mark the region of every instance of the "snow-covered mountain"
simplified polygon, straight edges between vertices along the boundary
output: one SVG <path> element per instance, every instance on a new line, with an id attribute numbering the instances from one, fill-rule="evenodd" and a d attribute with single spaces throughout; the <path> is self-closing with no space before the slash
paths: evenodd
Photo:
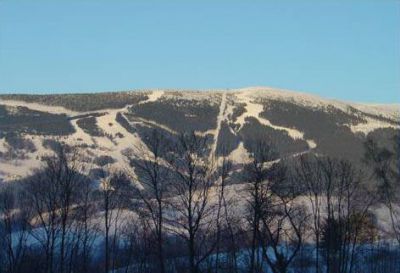
<path id="1" fill-rule="evenodd" d="M 326 99 L 312 95 L 264 87 L 255 87 L 224 91 L 220 90 L 206 91 L 151 90 L 107 93 L 52 95 L 0 95 L 0 179 L 9 180 L 28 175 L 32 169 L 40 166 L 40 157 L 51 151 L 53 145 L 60 141 L 79 147 L 87 157 L 81 160 L 100 166 L 106 164 L 122 169 L 131 168 L 125 155 L 139 146 L 144 146 L 154 128 L 166 136 L 177 135 L 183 132 L 195 131 L 200 136 L 207 137 L 211 155 L 230 157 L 237 165 L 246 162 L 253 143 L 259 139 L 271 142 L 282 157 L 290 157 L 305 153 L 315 153 L 345 158 L 355 162 L 360 162 L 363 156 L 363 143 L 367 137 L 374 138 L 384 145 L 389 145 L 391 139 L 400 134 L 400 104 L 389 105 L 352 103 Z"/>

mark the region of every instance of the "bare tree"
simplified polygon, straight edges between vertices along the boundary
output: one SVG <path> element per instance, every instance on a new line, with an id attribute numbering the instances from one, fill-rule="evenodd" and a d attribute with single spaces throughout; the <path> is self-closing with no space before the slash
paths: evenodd
<path id="1" fill-rule="evenodd" d="M 72 206 L 77 200 L 78 194 L 82 180 L 81 171 L 82 173 L 82 168 L 81 163 L 78 161 L 79 153 L 74 149 L 67 154 L 67 146 L 60 146 L 60 150 L 56 151 L 56 156 L 46 157 L 45 159 L 48 178 L 52 180 L 52 183 L 56 183 L 58 187 L 57 208 L 58 206 L 60 220 L 61 230 L 60 255 L 60 273 L 64 273 L 66 254 L 66 244 L 67 236 L 73 222 Z"/>
<path id="2" fill-rule="evenodd" d="M 139 209 L 139 213 L 143 214 L 150 219 L 154 235 L 156 239 L 158 263 L 158 272 L 165 273 L 164 236 L 164 212 L 166 205 L 166 200 L 167 190 L 170 178 L 170 172 L 168 165 L 164 159 L 165 158 L 168 144 L 166 140 L 157 130 L 153 130 L 151 137 L 148 139 L 147 146 L 141 146 L 137 147 L 137 157 L 129 159 L 134 167 L 143 188 L 136 188 L 136 192 L 140 198 L 144 206 Z"/>
<path id="3" fill-rule="evenodd" d="M 15 273 L 20 271 L 23 260 L 24 260 L 27 248 L 28 227 L 28 218 L 25 210 L 21 208 L 20 202 L 18 202 L 19 196 L 17 188 L 10 185 L 0 188 L 0 268 L 0 272 Z"/>
<path id="4" fill-rule="evenodd" d="M 24 191 L 25 197 L 32 204 L 31 211 L 32 220 L 30 222 L 32 229 L 31 235 L 42 245 L 45 253 L 45 267 L 47 272 L 54 272 L 57 264 L 59 272 L 64 272 L 66 261 L 66 240 L 74 218 L 72 207 L 77 199 L 80 183 L 83 180 L 81 175 L 82 167 L 78 160 L 78 154 L 76 150 L 64 145 L 60 145 L 53 155 L 43 156 L 44 168 L 36 171 L 36 172 L 25 185 Z M 55 264 L 56 250 L 57 244 L 59 247 L 58 251 L 60 259 L 59 263 Z"/>
<path id="5" fill-rule="evenodd" d="M 392 228 L 394 235 L 398 243 L 400 244 L 400 217 L 399 212 L 395 207 L 400 205 L 400 161 L 399 163 L 400 156 L 399 152 L 400 148 L 399 136 L 397 136 L 393 139 L 394 147 L 390 150 L 387 148 L 379 146 L 377 142 L 370 138 L 369 137 L 365 143 L 365 162 L 373 167 L 373 174 L 375 178 L 377 178 L 380 183 L 378 185 L 378 189 L 383 201 L 386 205 L 389 211 Z"/>
<path id="6" fill-rule="evenodd" d="M 311 208 L 312 226 L 312 230 L 314 235 L 316 255 L 315 256 L 315 268 L 317 273 L 321 272 L 320 271 L 320 245 L 322 225 L 322 205 L 323 207 L 322 195 L 323 187 L 321 170 L 318 165 L 318 161 L 316 157 L 312 155 L 301 155 L 296 168 L 296 174 L 299 184 L 303 185 L 305 193 L 308 199 Z"/>
<path id="7" fill-rule="evenodd" d="M 269 206 L 271 199 L 270 183 L 267 180 L 269 173 L 268 167 L 271 162 L 277 158 L 277 154 L 272 147 L 271 144 L 264 141 L 254 141 L 253 144 L 251 156 L 251 162 L 245 166 L 245 172 L 248 189 L 249 197 L 247 201 L 248 205 L 247 207 L 248 221 L 250 225 L 251 238 L 250 247 L 250 259 L 249 272 L 252 273 L 261 271 L 261 265 L 259 261 L 260 257 L 259 252 L 259 244 L 260 240 L 259 236 L 260 226 L 263 214 L 266 210 L 265 206 Z"/>
<path id="8" fill-rule="evenodd" d="M 320 270 L 320 251 L 322 248 L 327 272 L 352 272 L 357 249 L 357 245 L 360 241 L 360 234 L 367 217 L 369 209 L 374 200 L 374 196 L 369 191 L 363 181 L 362 173 L 356 169 L 348 161 L 333 159 L 326 157 L 304 156 L 300 158 L 297 168 L 297 177 L 303 186 L 311 208 L 311 216 L 313 219 L 313 232 L 315 237 L 316 249 L 316 270 Z"/>
<path id="9" fill-rule="evenodd" d="M 297 186 L 295 181 L 288 176 L 287 172 L 287 168 L 284 163 L 280 162 L 273 165 L 270 170 L 269 181 L 272 184 L 270 188 L 271 195 L 267 195 L 267 199 L 261 200 L 265 203 L 262 208 L 261 220 L 262 224 L 259 231 L 259 235 L 263 256 L 269 266 L 274 273 L 284 273 L 288 272 L 289 267 L 301 248 L 303 243 L 308 215 L 304 207 L 300 204 L 296 203 L 297 192 L 296 190 Z"/>
<path id="10" fill-rule="evenodd" d="M 230 172 L 232 168 L 232 162 L 225 157 L 222 157 L 221 165 L 217 167 L 219 172 L 218 175 L 219 179 L 218 192 L 218 199 L 216 221 L 217 236 L 216 239 L 216 249 L 215 268 L 215 272 L 217 273 L 219 269 L 219 260 L 221 248 L 221 234 L 223 231 L 223 226 L 229 227 L 227 226 L 230 224 L 228 212 L 228 204 L 227 199 L 225 195 L 225 189 L 228 177 Z"/>
<path id="11" fill-rule="evenodd" d="M 37 240 L 42 248 L 45 256 L 44 267 L 44 271 L 49 273 L 54 272 L 54 262 L 56 239 L 59 234 L 59 227 L 57 221 L 58 214 L 57 211 L 55 188 L 50 181 L 46 180 L 44 174 L 38 173 L 25 185 L 25 198 L 31 203 L 30 212 L 32 219 L 30 222 L 31 226 L 31 236 Z"/>
<path id="12" fill-rule="evenodd" d="M 356 170 L 350 162 L 342 160 L 334 160 L 327 158 L 321 158 L 319 162 L 322 169 L 324 189 L 323 194 L 326 207 L 326 217 L 323 228 L 322 246 L 325 251 L 327 272 L 353 272 L 355 256 L 359 245 L 361 231 L 366 230 L 365 224 L 367 219 L 369 209 L 375 198 L 367 189 L 363 181 L 363 176 L 361 172 Z"/>
<path id="13" fill-rule="evenodd" d="M 77 235 L 77 255 L 80 259 L 79 269 L 84 273 L 89 272 L 90 263 L 93 250 L 93 245 L 96 238 L 99 234 L 99 227 L 97 221 L 93 221 L 92 217 L 97 212 L 97 208 L 95 203 L 94 194 L 95 190 L 93 180 L 86 179 L 81 182 L 79 199 L 77 203 L 76 217 L 75 228 L 75 232 Z"/>
<path id="14" fill-rule="evenodd" d="M 122 271 L 126 273 L 131 272 L 154 272 L 152 266 L 152 259 L 151 255 L 154 247 L 153 232 L 152 228 L 149 227 L 148 223 L 148 219 L 141 217 L 144 216 L 140 214 L 135 217 L 131 217 L 127 220 L 123 226 L 121 231 L 124 237 L 124 242 L 126 253 L 126 266 L 124 271 Z"/>
<path id="15" fill-rule="evenodd" d="M 190 273 L 198 273 L 202 262 L 206 260 L 215 248 L 216 244 L 215 240 L 210 241 L 206 235 L 214 234 L 213 225 L 214 208 L 211 204 L 211 192 L 216 180 L 213 174 L 213 163 L 208 160 L 207 139 L 197 136 L 193 133 L 190 134 L 185 134 L 180 137 L 170 161 L 176 177 L 172 184 L 173 190 L 176 196 L 171 201 L 171 206 L 174 215 L 168 219 L 173 227 L 171 230 L 184 239 L 188 248 Z"/>
<path id="16" fill-rule="evenodd" d="M 105 260 L 105 265 L 104 269 L 106 273 L 115 269 L 116 251 L 118 240 L 120 220 L 121 214 L 128 203 L 127 199 L 129 198 L 130 185 L 130 181 L 124 173 L 120 172 L 115 172 L 106 177 L 101 181 L 100 200 L 101 211 L 103 212 L 104 216 L 103 220 L 105 236 L 105 244 L 104 248 Z M 112 262 L 111 267 L 110 266 L 110 261 Z M 114 257 L 111 259 L 111 255 Z M 113 233 L 109 232 L 113 231 Z"/>

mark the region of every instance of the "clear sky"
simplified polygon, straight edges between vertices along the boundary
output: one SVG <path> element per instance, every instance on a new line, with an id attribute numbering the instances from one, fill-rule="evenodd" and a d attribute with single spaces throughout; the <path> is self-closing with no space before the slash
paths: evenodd
<path id="1" fill-rule="evenodd" d="M 0 93 L 24 92 L 45 93 L 106 91 L 151 88 L 186 88 L 193 89 L 236 88 L 250 86 L 268 86 L 303 91 L 343 100 L 392 103 L 400 101 L 400 2 L 395 0 L 355 1 L 234 1 L 204 0 L 200 1 L 110 0 L 55 0 L 51 1 L 33 0 L 0 0 Z"/>

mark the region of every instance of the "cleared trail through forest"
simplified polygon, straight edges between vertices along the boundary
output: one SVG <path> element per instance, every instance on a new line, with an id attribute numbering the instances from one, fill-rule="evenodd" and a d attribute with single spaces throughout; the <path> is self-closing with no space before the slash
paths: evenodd
<path id="1" fill-rule="evenodd" d="M 218 143 L 218 138 L 221 127 L 221 125 L 225 117 L 224 113 L 226 108 L 226 92 L 223 92 L 222 95 L 220 107 L 219 112 L 217 119 L 217 125 L 214 136 L 214 139 L 210 155 L 210 159 L 212 159 L 212 157 L 216 155 L 216 151 Z"/>

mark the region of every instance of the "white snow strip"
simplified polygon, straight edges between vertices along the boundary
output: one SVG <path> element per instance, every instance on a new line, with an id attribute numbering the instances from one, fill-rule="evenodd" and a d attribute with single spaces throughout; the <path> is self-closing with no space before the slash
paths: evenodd
<path id="1" fill-rule="evenodd" d="M 82 113 L 70 110 L 60 106 L 53 106 L 36 103 L 33 103 L 15 100 L 8 100 L 0 99 L 0 105 L 4 105 L 16 107 L 20 106 L 29 108 L 29 109 L 38 111 L 43 112 L 45 112 L 53 114 L 65 114 L 69 116 L 72 116 L 82 114 Z"/>
<path id="2" fill-rule="evenodd" d="M 164 125 L 158 123 L 154 121 L 138 117 L 135 117 L 135 120 L 138 120 L 133 122 L 127 119 L 130 124 L 141 123 L 144 125 L 146 125 L 146 123 L 152 125 L 156 127 L 158 127 L 172 134 L 178 135 L 180 134 L 176 131 Z"/>
<path id="3" fill-rule="evenodd" d="M 226 103 L 226 93 L 225 91 L 222 95 L 219 112 L 217 119 L 217 126 L 214 134 L 214 138 L 213 143 L 211 149 L 210 157 L 211 157 L 215 156 L 218 143 L 218 138 L 222 123 L 225 118 L 224 111 L 225 113 Z"/>
<path id="4" fill-rule="evenodd" d="M 366 117 L 367 123 L 360 123 L 356 125 L 351 125 L 349 126 L 352 132 L 354 133 L 358 133 L 360 132 L 365 134 L 366 135 L 371 132 L 377 129 L 382 128 L 390 128 L 399 129 L 400 127 L 400 126 L 396 126 L 390 123 L 383 121 L 377 120 L 372 118 Z"/>
<path id="5" fill-rule="evenodd" d="M 400 104 L 378 104 L 356 103 L 350 103 L 351 106 L 363 112 L 372 114 L 374 115 L 381 116 L 393 119 L 397 121 L 400 121 Z"/>

